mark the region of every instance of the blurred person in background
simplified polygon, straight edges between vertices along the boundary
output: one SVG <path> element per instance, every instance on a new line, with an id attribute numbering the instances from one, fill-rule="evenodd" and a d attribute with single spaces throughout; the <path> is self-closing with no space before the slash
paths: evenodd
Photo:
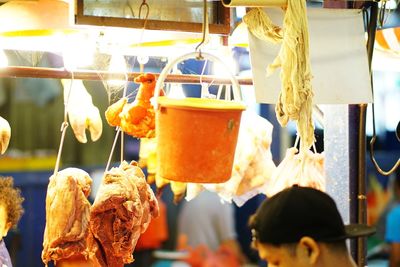
<path id="1" fill-rule="evenodd" d="M 22 207 L 22 203 L 24 199 L 21 195 L 20 190 L 14 187 L 13 177 L 0 177 L 0 267 L 12 267 L 11 259 L 7 249 L 4 243 L 3 237 L 7 236 L 8 232 L 11 227 L 16 227 L 24 211 Z"/>
<path id="2" fill-rule="evenodd" d="M 178 249 L 184 249 L 188 247 L 193 251 L 191 258 L 195 260 L 195 255 L 207 255 L 208 260 L 221 261 L 218 259 L 224 259 L 226 267 L 229 258 L 240 265 L 246 262 L 246 259 L 242 252 L 239 244 L 236 239 L 237 235 L 235 230 L 234 211 L 233 205 L 229 203 L 223 203 L 217 194 L 209 191 L 204 191 L 191 201 L 183 203 L 179 214 L 178 223 Z M 209 266 L 206 259 L 201 259 L 204 260 L 203 265 L 199 263 L 190 262 L 192 266 Z M 214 266 L 219 266 L 217 262 Z M 230 266 L 235 266 L 233 262 Z M 217 254 L 221 254 L 219 258 Z"/>
<path id="3" fill-rule="evenodd" d="M 398 168 L 395 175 L 394 186 L 393 188 L 394 192 L 394 203 L 387 215 L 386 220 L 385 239 L 389 245 L 389 267 L 400 267 L 400 171 Z"/>

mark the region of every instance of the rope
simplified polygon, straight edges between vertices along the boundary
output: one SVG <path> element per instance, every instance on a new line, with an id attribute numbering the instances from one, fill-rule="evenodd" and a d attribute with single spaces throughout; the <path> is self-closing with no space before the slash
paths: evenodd
<path id="1" fill-rule="evenodd" d="M 110 167 L 112 156 L 114 152 L 119 135 L 120 137 L 121 135 L 120 154 L 120 159 L 121 163 L 123 162 L 124 158 L 124 132 L 119 128 L 121 127 L 117 127 L 116 132 L 116 133 L 112 147 L 109 156 L 105 170 L 106 173 Z M 143 37 L 148 18 L 149 14 L 149 6 L 146 2 L 146 0 L 143 0 L 142 4 L 140 5 L 139 12 L 139 19 L 141 16 L 141 12 L 143 7 L 146 7 L 147 9 L 146 15 L 144 19 L 144 24 L 140 35 L 139 42 L 139 48 L 143 41 Z M 126 71 L 125 73 L 125 77 L 126 81 L 123 92 L 123 97 L 127 97 L 127 91 L 129 79 L 128 73 Z M 137 56 L 133 62 L 132 69 L 134 68 L 136 61 Z"/>
<path id="2" fill-rule="evenodd" d="M 311 82 L 312 75 L 309 54 L 309 42 L 308 23 L 306 13 L 306 0 L 288 0 L 288 5 L 285 13 L 283 27 L 282 29 L 272 23 L 271 19 L 260 8 L 250 11 L 243 19 L 251 33 L 263 40 L 278 43 L 282 40 L 282 44 L 278 55 L 271 64 L 267 67 L 267 75 L 269 75 L 278 68 L 281 68 L 281 76 L 282 88 L 275 108 L 277 119 L 282 127 L 286 126 L 289 120 L 296 121 L 297 129 L 301 139 L 300 146 L 300 150 L 308 150 L 314 142 L 314 127 L 312 119 L 312 102 L 313 94 Z"/>

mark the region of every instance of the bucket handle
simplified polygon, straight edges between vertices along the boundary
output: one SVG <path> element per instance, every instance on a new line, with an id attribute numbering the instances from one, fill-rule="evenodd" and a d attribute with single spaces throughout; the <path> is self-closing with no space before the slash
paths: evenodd
<path id="1" fill-rule="evenodd" d="M 180 56 L 173 60 L 168 63 L 164 68 L 160 74 L 157 80 L 154 93 L 154 109 L 157 110 L 158 106 L 157 98 L 158 98 L 162 87 L 164 86 L 164 81 L 166 77 L 170 72 L 174 66 L 176 64 L 182 61 L 189 59 L 198 58 L 198 52 L 192 52 Z M 201 52 L 202 59 L 204 59 L 219 63 L 228 71 L 232 85 L 233 89 L 233 93 L 234 101 L 241 101 L 242 99 L 240 88 L 240 86 L 236 78 L 225 63 L 221 59 L 216 56 L 209 53 Z"/>

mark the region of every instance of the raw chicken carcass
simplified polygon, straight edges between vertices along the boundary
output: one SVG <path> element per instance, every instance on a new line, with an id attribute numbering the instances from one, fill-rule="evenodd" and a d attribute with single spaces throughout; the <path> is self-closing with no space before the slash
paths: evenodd
<path id="1" fill-rule="evenodd" d="M 155 75 L 151 74 L 147 73 L 148 74 L 143 74 L 135 78 L 135 82 L 140 84 L 136 98 L 134 102 L 124 105 L 122 112 L 120 113 L 121 123 L 121 129 L 126 133 L 132 136 L 139 138 L 144 138 L 142 137 L 150 138 L 155 137 L 155 112 L 150 100 L 153 97 L 156 83 Z"/>
<path id="2" fill-rule="evenodd" d="M 82 81 L 80 80 L 75 80 L 72 84 L 72 80 L 62 80 L 64 88 L 64 101 L 68 103 L 67 105 L 68 117 L 75 136 L 79 142 L 83 143 L 87 142 L 86 134 L 85 132 L 87 128 L 90 132 L 91 138 L 92 141 L 96 141 L 101 137 L 102 131 L 102 122 L 98 108 L 93 104 L 91 95 L 87 91 Z"/>
<path id="3" fill-rule="evenodd" d="M 133 261 L 132 255 L 138 239 L 142 233 L 146 230 L 151 219 L 157 217 L 159 212 L 158 203 L 150 187 L 146 182 L 142 170 L 138 167 L 136 161 L 130 164 L 123 162 L 119 168 L 113 168 L 106 173 L 101 184 L 94 203 L 90 212 L 90 227 L 97 242 L 104 256 L 99 262 L 103 262 L 102 266 L 106 266 L 121 267 L 125 264 Z"/>
<path id="4" fill-rule="evenodd" d="M 8 121 L 1 117 L 0 118 L 0 150 L 1 154 L 4 154 L 8 147 L 11 136 L 11 128 L 8 122 Z"/>
<path id="5" fill-rule="evenodd" d="M 46 225 L 45 229 L 42 255 L 42 259 L 45 264 L 52 260 L 55 261 L 75 256 L 89 256 L 90 252 L 87 249 L 86 239 L 89 234 L 89 226 L 90 204 L 87 198 L 90 192 L 90 188 L 92 181 L 90 177 L 85 171 L 75 168 L 67 168 L 50 177 L 46 199 Z"/>
<path id="6" fill-rule="evenodd" d="M 107 121 L 109 125 L 115 127 L 120 126 L 121 122 L 120 116 L 119 116 L 123 109 L 123 108 L 127 102 L 128 99 L 125 97 L 123 97 L 116 102 L 109 106 L 105 112 L 105 116 Z"/>

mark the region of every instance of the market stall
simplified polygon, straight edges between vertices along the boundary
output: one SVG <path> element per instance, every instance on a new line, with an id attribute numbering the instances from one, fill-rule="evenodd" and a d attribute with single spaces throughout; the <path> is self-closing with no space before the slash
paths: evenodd
<path id="1" fill-rule="evenodd" d="M 154 182 L 159 194 L 169 183 L 176 202 L 193 199 L 203 190 L 216 192 L 222 200 L 240 206 L 256 195 L 263 194 L 268 197 L 294 184 L 313 187 L 327 192 L 334 197 L 346 222 L 366 223 L 365 154 L 365 114 L 367 103 L 372 102 L 370 71 L 375 38 L 377 3 L 371 3 L 369 20 L 365 21 L 359 10 L 332 10 L 314 9 L 309 12 L 310 29 L 304 16 L 295 25 L 303 25 L 298 31 L 304 46 L 299 46 L 287 57 L 291 40 L 276 25 L 273 33 L 260 30 L 260 24 L 268 28 L 272 25 L 253 23 L 264 19 L 263 12 L 286 23 L 291 9 L 285 13 L 258 8 L 248 11 L 244 20 L 250 33 L 248 39 L 253 77 L 239 77 L 232 66 L 229 39 L 231 10 L 217 1 L 187 1 L 181 6 L 175 1 L 162 5 L 156 1 L 142 1 L 137 7 L 125 1 L 111 7 L 107 4 L 96 6 L 95 1 L 78 0 L 74 4 L 60 1 L 41 0 L 37 1 L 12 1 L 0 6 L 0 47 L 7 52 L 29 50 L 30 61 L 26 66 L 10 65 L 0 68 L 0 78 L 32 78 L 59 79 L 58 87 L 64 92 L 57 104 L 63 106 L 63 111 L 57 113 L 58 124 L 56 152 L 50 164 L 53 169 L 47 189 L 46 201 L 41 195 L 42 205 L 46 202 L 46 221 L 42 257 L 44 264 L 54 261 L 59 266 L 67 266 L 75 261 L 102 266 L 122 266 L 133 261 L 132 254 L 139 239 L 159 213 L 157 197 L 148 184 Z M 282 126 L 294 120 L 297 133 L 296 141 L 284 148 L 286 155 L 275 165 L 271 152 L 272 134 L 273 124 L 256 114 L 246 110 L 242 90 L 245 85 L 253 85 L 258 103 L 276 104 L 277 119 Z M 87 146 L 100 139 L 102 146 L 93 151 L 99 154 L 104 172 L 93 205 L 88 198 L 93 180 L 88 173 L 63 162 L 65 151 L 71 150 L 71 139 Z M 44 51 L 63 57 L 63 63 L 48 64 L 56 67 L 39 67 L 32 57 Z M 87 81 L 98 81 L 106 91 L 107 101 L 104 110 L 88 88 Z M 357 244 L 352 244 L 352 252 L 360 267 L 365 265 L 365 239 L 360 238 Z M 314 121 L 321 123 L 324 130 L 324 155 L 315 148 Z M 139 162 L 129 162 L 125 152 L 132 139 L 140 140 Z M 28 19 L 39 10 L 52 10 L 57 19 L 47 18 L 34 24 Z M 181 74 L 177 65 L 193 63 L 202 71 L 193 74 Z M 254 1 L 258 7 L 287 5 L 287 1 Z M 27 17 L 11 24 L 19 5 L 24 6 Z M 270 72 L 281 66 L 283 75 L 274 74 L 272 83 L 265 75 L 267 65 Z M 244 1 L 221 1 L 228 6 L 253 6 Z M 89 54 L 96 60 L 89 69 L 80 65 Z M 156 62 L 158 74 L 145 70 L 149 60 Z M 176 22 L 176 9 L 191 11 Z M 364 23 L 368 24 L 368 44 L 365 52 Z M 297 82 L 301 87 L 287 80 L 290 74 L 301 77 Z M 298 67 L 287 63 L 291 57 L 300 58 Z M 264 39 L 283 44 L 273 49 Z M 8 139 L 1 139 L 2 153 L 7 149 Z M 342 42 L 350 44 L 345 52 L 336 45 Z M 182 90 L 182 85 L 200 85 L 193 89 Z M 330 46 L 329 53 L 323 54 L 321 46 Z M 342 24 L 334 31 L 339 16 Z M 64 222 L 69 217 L 75 228 Z M 316 104 L 329 104 L 321 110 Z M 4 135 L 9 139 L 12 126 Z M 67 57 L 82 51 L 77 58 Z M 309 52 L 308 41 L 309 28 L 311 44 Z M 72 241 L 70 234 L 77 229 Z M 318 70 L 311 73 L 311 66 Z M 333 31 L 325 30 L 330 25 Z M 207 70 L 212 65 L 213 73 Z"/>

